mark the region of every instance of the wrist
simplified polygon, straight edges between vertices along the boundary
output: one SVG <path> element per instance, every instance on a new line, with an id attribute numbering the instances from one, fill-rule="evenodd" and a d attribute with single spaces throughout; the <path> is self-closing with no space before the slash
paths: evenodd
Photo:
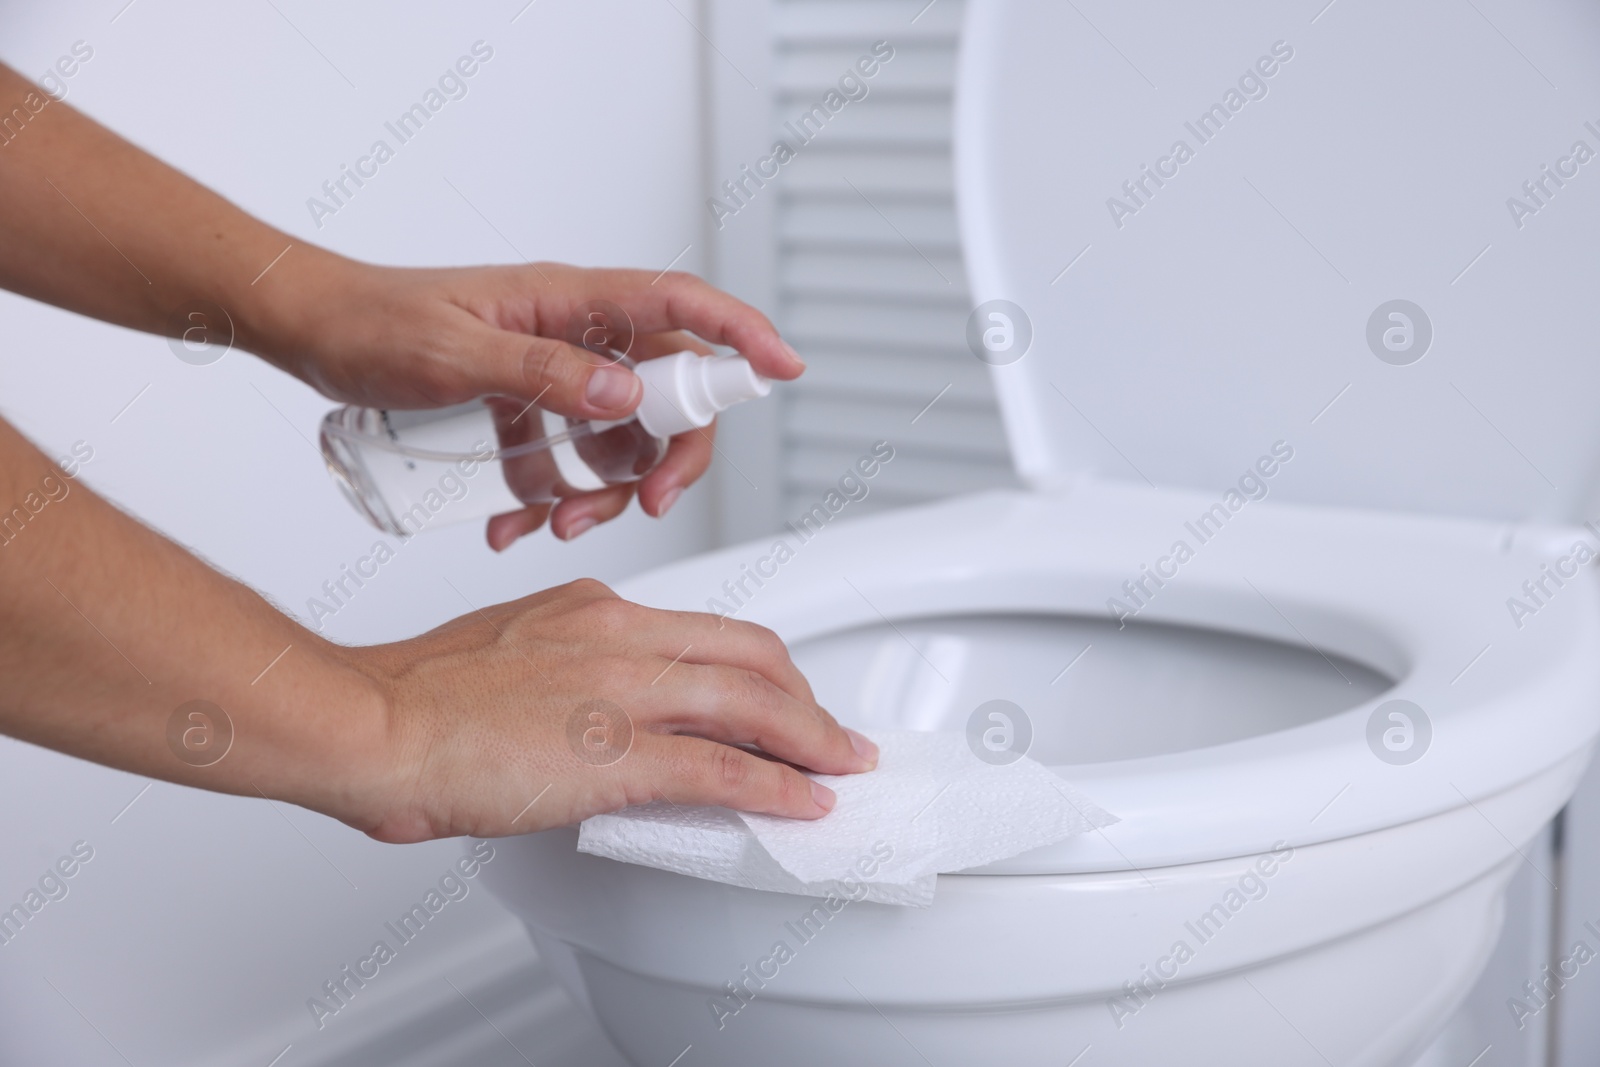
<path id="1" fill-rule="evenodd" d="M 364 669 L 360 648 L 348 648 L 317 638 L 305 657 L 310 669 L 295 672 L 286 701 L 281 701 L 270 721 L 284 730 L 273 747 L 280 749 L 273 763 L 286 771 L 271 790 L 275 798 L 315 810 L 366 832 L 381 823 L 390 804 L 398 766 L 391 737 L 391 713 L 387 689 L 373 672 Z"/>
<path id="2" fill-rule="evenodd" d="M 365 305 L 358 295 L 373 267 L 314 246 L 293 246 L 273 270 L 242 290 L 236 300 L 235 343 L 283 370 L 316 386 L 315 368 L 321 351 L 354 311 Z"/>
<path id="3" fill-rule="evenodd" d="M 335 655 L 358 679 L 363 702 L 362 727 L 347 757 L 356 771 L 342 770 L 344 790 L 331 800 L 339 807 L 319 809 L 383 842 L 408 843 L 430 839 L 450 833 L 425 798 L 430 759 L 447 742 L 446 717 L 415 714 L 416 700 L 407 700 L 406 691 L 416 683 L 417 663 L 410 642 L 349 648 L 335 646 Z"/>

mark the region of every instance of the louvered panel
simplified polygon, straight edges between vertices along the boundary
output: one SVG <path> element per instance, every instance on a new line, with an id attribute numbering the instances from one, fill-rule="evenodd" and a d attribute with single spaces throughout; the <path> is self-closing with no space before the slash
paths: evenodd
<path id="1" fill-rule="evenodd" d="M 895 459 L 881 470 L 871 483 L 868 498 L 844 509 L 850 518 L 885 506 L 899 506 L 961 493 L 977 492 L 1007 484 L 1005 477 L 1009 467 L 967 459 L 929 458 L 904 449 L 897 449 Z M 862 453 L 843 449 L 826 451 L 812 450 L 802 460 L 797 457 L 785 471 L 787 486 L 785 514 L 792 518 L 806 511 L 837 485 L 838 479 Z"/>
<path id="2" fill-rule="evenodd" d="M 953 42 L 960 24 L 961 4 L 942 0 L 929 4 L 928 0 L 830 0 L 826 2 L 787 2 L 776 5 L 777 33 L 782 41 L 837 41 L 850 42 L 875 40 Z"/>
<path id="3" fill-rule="evenodd" d="M 774 214 L 778 319 L 785 334 L 810 361 L 809 374 L 785 391 L 781 426 L 783 497 L 790 516 L 814 506 L 876 439 L 893 442 L 897 458 L 873 481 L 868 498 L 848 505 L 848 515 L 1015 482 L 987 371 L 965 346 L 965 324 L 970 308 L 953 204 L 950 116 L 960 3 L 917 0 L 790 0 L 777 4 L 773 115 L 774 136 L 797 142 L 782 126 L 820 101 L 849 65 L 878 39 L 893 43 L 896 55 L 869 83 L 869 96 L 846 105 L 784 168 Z"/>
<path id="4" fill-rule="evenodd" d="M 984 459 L 1003 459 L 1007 452 L 1001 427 L 989 409 L 939 402 L 923 411 L 932 396 L 920 400 L 893 401 L 875 398 L 820 397 L 802 392 L 790 397 L 788 405 L 793 418 L 788 437 L 790 441 L 829 442 L 844 445 L 881 439 L 938 455 L 969 455 Z"/>
<path id="5" fill-rule="evenodd" d="M 863 56 L 871 56 L 871 37 L 863 37 L 859 43 L 781 48 L 777 53 L 774 71 L 774 89 L 778 96 L 780 116 L 795 103 L 807 108 L 823 99 L 845 73 L 857 73 L 855 63 Z M 949 97 L 953 87 L 953 47 L 914 45 L 890 42 L 894 49 L 893 55 L 867 81 L 869 94 L 893 96 Z M 847 104 L 845 110 L 866 105 L 862 100 Z"/>
<path id="6" fill-rule="evenodd" d="M 797 156 L 783 168 L 783 190 L 785 194 L 818 193 L 837 194 L 842 203 L 849 197 L 859 202 L 862 194 L 880 210 L 889 211 L 893 200 L 901 199 L 950 204 L 953 200 L 953 172 L 948 151 L 910 150 L 895 152 L 849 152 L 833 150 L 815 143 L 798 149 Z"/>
<path id="7" fill-rule="evenodd" d="M 872 251 L 834 252 L 799 250 L 787 251 L 780 260 L 780 286 L 797 297 L 901 298 L 934 302 L 964 300 L 965 286 L 957 280 L 962 278 L 962 263 L 959 256 L 925 251 L 926 259 L 902 243 L 901 248 Z"/>
<path id="8" fill-rule="evenodd" d="M 913 355 L 875 351 L 810 348 L 803 353 L 809 364 L 804 379 L 793 388 L 803 388 L 807 394 L 867 397 L 925 405 L 948 388 L 938 403 L 952 402 L 981 407 L 992 404 L 992 388 L 984 371 L 969 359 L 922 351 Z"/>
<path id="9" fill-rule="evenodd" d="M 944 307 L 905 302 L 806 299 L 797 301 L 788 299 L 781 314 L 784 333 L 803 340 L 808 346 L 828 344 L 881 347 L 891 351 L 937 350 L 974 359 L 964 342 L 966 311 L 960 306 Z"/>
<path id="10" fill-rule="evenodd" d="M 948 102 L 890 96 L 873 90 L 858 106 L 852 104 L 827 124 L 823 136 L 816 143 L 819 147 L 899 150 L 914 148 L 943 152 L 949 151 Z M 816 101 L 796 99 L 779 108 L 779 116 L 792 120 Z"/>
<path id="11" fill-rule="evenodd" d="M 926 253 L 959 254 L 959 241 L 954 211 L 949 204 L 900 202 L 893 205 L 893 229 L 886 226 L 876 211 L 857 196 L 855 203 L 825 197 L 795 196 L 780 215 L 779 239 L 798 251 L 814 247 L 841 248 L 904 249 L 907 239 Z"/>

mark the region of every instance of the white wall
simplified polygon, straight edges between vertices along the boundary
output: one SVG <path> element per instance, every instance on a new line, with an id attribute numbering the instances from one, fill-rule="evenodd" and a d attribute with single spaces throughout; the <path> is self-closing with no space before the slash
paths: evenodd
<path id="1" fill-rule="evenodd" d="M 79 39 L 95 52 L 70 83 L 70 101 L 276 225 L 349 254 L 397 264 L 479 263 L 527 257 L 660 268 L 693 242 L 680 266 L 698 270 L 701 223 L 697 34 L 670 4 L 545 0 L 507 0 L 472 5 L 286 0 L 225 5 L 186 0 L 108 0 L 44 5 L 5 0 L 0 3 L 0 57 L 34 77 Z M 327 976 L 368 949 L 384 923 L 427 890 L 461 846 L 385 847 L 307 811 L 155 784 L 0 740 L 0 902 L 8 905 L 78 839 L 92 843 L 96 856 L 11 944 L 0 947 L 0 1063 L 266 1064 L 292 1041 L 285 1065 L 312 1061 L 382 1001 L 516 935 L 510 920 L 481 889 L 447 910 L 355 1004 L 318 1035 L 304 1004 Z M 308 441 L 328 404 L 301 384 L 238 352 L 207 368 L 181 364 L 162 340 L 86 321 L 12 297 L 0 295 L 0 411 L 48 449 L 84 440 L 96 450 L 84 481 L 293 611 L 375 538 L 334 491 Z M 543 534 L 495 558 L 476 526 L 429 531 L 327 624 L 333 637 L 359 643 L 411 634 L 467 610 L 445 577 L 478 604 L 504 600 L 584 574 L 611 580 L 705 546 L 710 528 L 706 493 L 694 491 L 662 525 L 635 515 L 566 546 Z M 319 233 L 304 203 L 479 38 L 496 49 L 463 100 L 450 104 Z M 448 177 L 494 227 L 445 184 Z M 274 269 L 293 270 L 293 251 Z"/>

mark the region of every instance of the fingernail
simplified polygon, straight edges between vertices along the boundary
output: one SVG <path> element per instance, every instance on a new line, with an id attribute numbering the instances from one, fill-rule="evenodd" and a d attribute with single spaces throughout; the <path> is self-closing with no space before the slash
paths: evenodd
<path id="1" fill-rule="evenodd" d="M 813 781 L 811 785 L 814 802 L 825 811 L 831 811 L 836 801 L 836 797 L 833 791 L 827 787 Z"/>
<path id="2" fill-rule="evenodd" d="M 844 728 L 857 755 L 868 764 L 868 769 L 876 767 L 879 757 L 879 747 L 861 733 L 849 728 Z"/>
<path id="3" fill-rule="evenodd" d="M 639 380 L 631 371 L 623 367 L 613 365 L 596 369 L 590 376 L 586 389 L 586 400 L 599 408 L 614 409 L 625 407 L 640 386 Z"/>
<path id="4" fill-rule="evenodd" d="M 783 348 L 786 354 L 799 366 L 803 369 L 806 365 L 805 361 L 801 358 L 797 351 L 788 342 L 781 342 Z"/>
<path id="5" fill-rule="evenodd" d="M 682 487 L 675 486 L 662 495 L 658 504 L 658 508 L 657 517 L 664 516 L 680 497 L 682 492 Z"/>
<path id="6" fill-rule="evenodd" d="M 569 541 L 575 539 L 596 525 L 596 520 L 592 517 L 585 516 L 574 521 L 567 528 L 563 540 Z"/>

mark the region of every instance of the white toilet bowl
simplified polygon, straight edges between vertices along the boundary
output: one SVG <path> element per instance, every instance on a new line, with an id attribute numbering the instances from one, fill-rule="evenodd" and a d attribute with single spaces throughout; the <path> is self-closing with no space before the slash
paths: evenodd
<path id="1" fill-rule="evenodd" d="M 929 910 L 860 903 L 819 915 L 816 900 L 736 888 L 575 853 L 571 830 L 510 841 L 488 878 L 626 1055 L 642 1064 L 1369 1065 L 1408 1065 L 1463 996 L 1492 948 L 1519 853 L 1571 794 L 1600 729 L 1600 595 L 1587 562 L 1600 550 L 1600 425 L 1592 314 L 1600 199 L 1575 168 L 1600 153 L 1600 119 L 1581 110 L 1600 95 L 1600 10 L 1568 0 L 1532 0 L 1502 32 L 1473 4 L 1285 5 L 1269 0 L 1164 5 L 968 0 L 958 83 L 955 154 L 961 237 L 975 306 L 965 339 L 991 368 L 1017 470 L 1028 487 L 785 534 L 784 563 L 761 541 L 650 573 L 619 590 L 650 605 L 701 610 L 738 586 L 741 614 L 781 633 L 826 707 L 860 728 L 962 729 L 982 702 L 1011 700 L 1031 725 L 1031 753 L 1122 821 L 1095 833 L 940 880 Z"/>
<path id="2" fill-rule="evenodd" d="M 1101 832 L 940 881 L 931 910 L 856 903 L 829 917 L 809 898 L 753 891 L 577 854 L 572 830 L 510 840 L 490 882 L 635 1064 L 704 1063 L 1062 1064 L 1092 1045 L 1096 1063 L 1403 1064 L 1416 1056 L 1471 985 L 1499 930 L 1504 890 L 1525 846 L 1573 791 L 1600 723 L 1600 600 L 1590 582 L 1574 583 L 1513 640 L 1501 640 L 1503 596 L 1579 535 L 1569 530 L 1285 506 L 1242 513 L 1122 630 L 1106 614 L 1103 595 L 1209 502 L 1201 495 L 1087 483 L 1064 495 L 989 494 L 861 521 L 817 536 L 749 601 L 749 613 L 783 634 L 826 706 L 857 726 L 962 729 L 977 704 L 999 696 L 1020 706 L 1033 725 L 1033 753 L 1123 820 Z M 770 545 L 757 542 L 657 571 L 623 589 L 645 603 L 691 609 Z M 1412 701 L 1432 726 L 1420 758 L 1390 763 L 1368 743 L 1374 709 L 1396 699 Z M 786 965 L 763 964 L 781 939 L 795 954 Z"/>

